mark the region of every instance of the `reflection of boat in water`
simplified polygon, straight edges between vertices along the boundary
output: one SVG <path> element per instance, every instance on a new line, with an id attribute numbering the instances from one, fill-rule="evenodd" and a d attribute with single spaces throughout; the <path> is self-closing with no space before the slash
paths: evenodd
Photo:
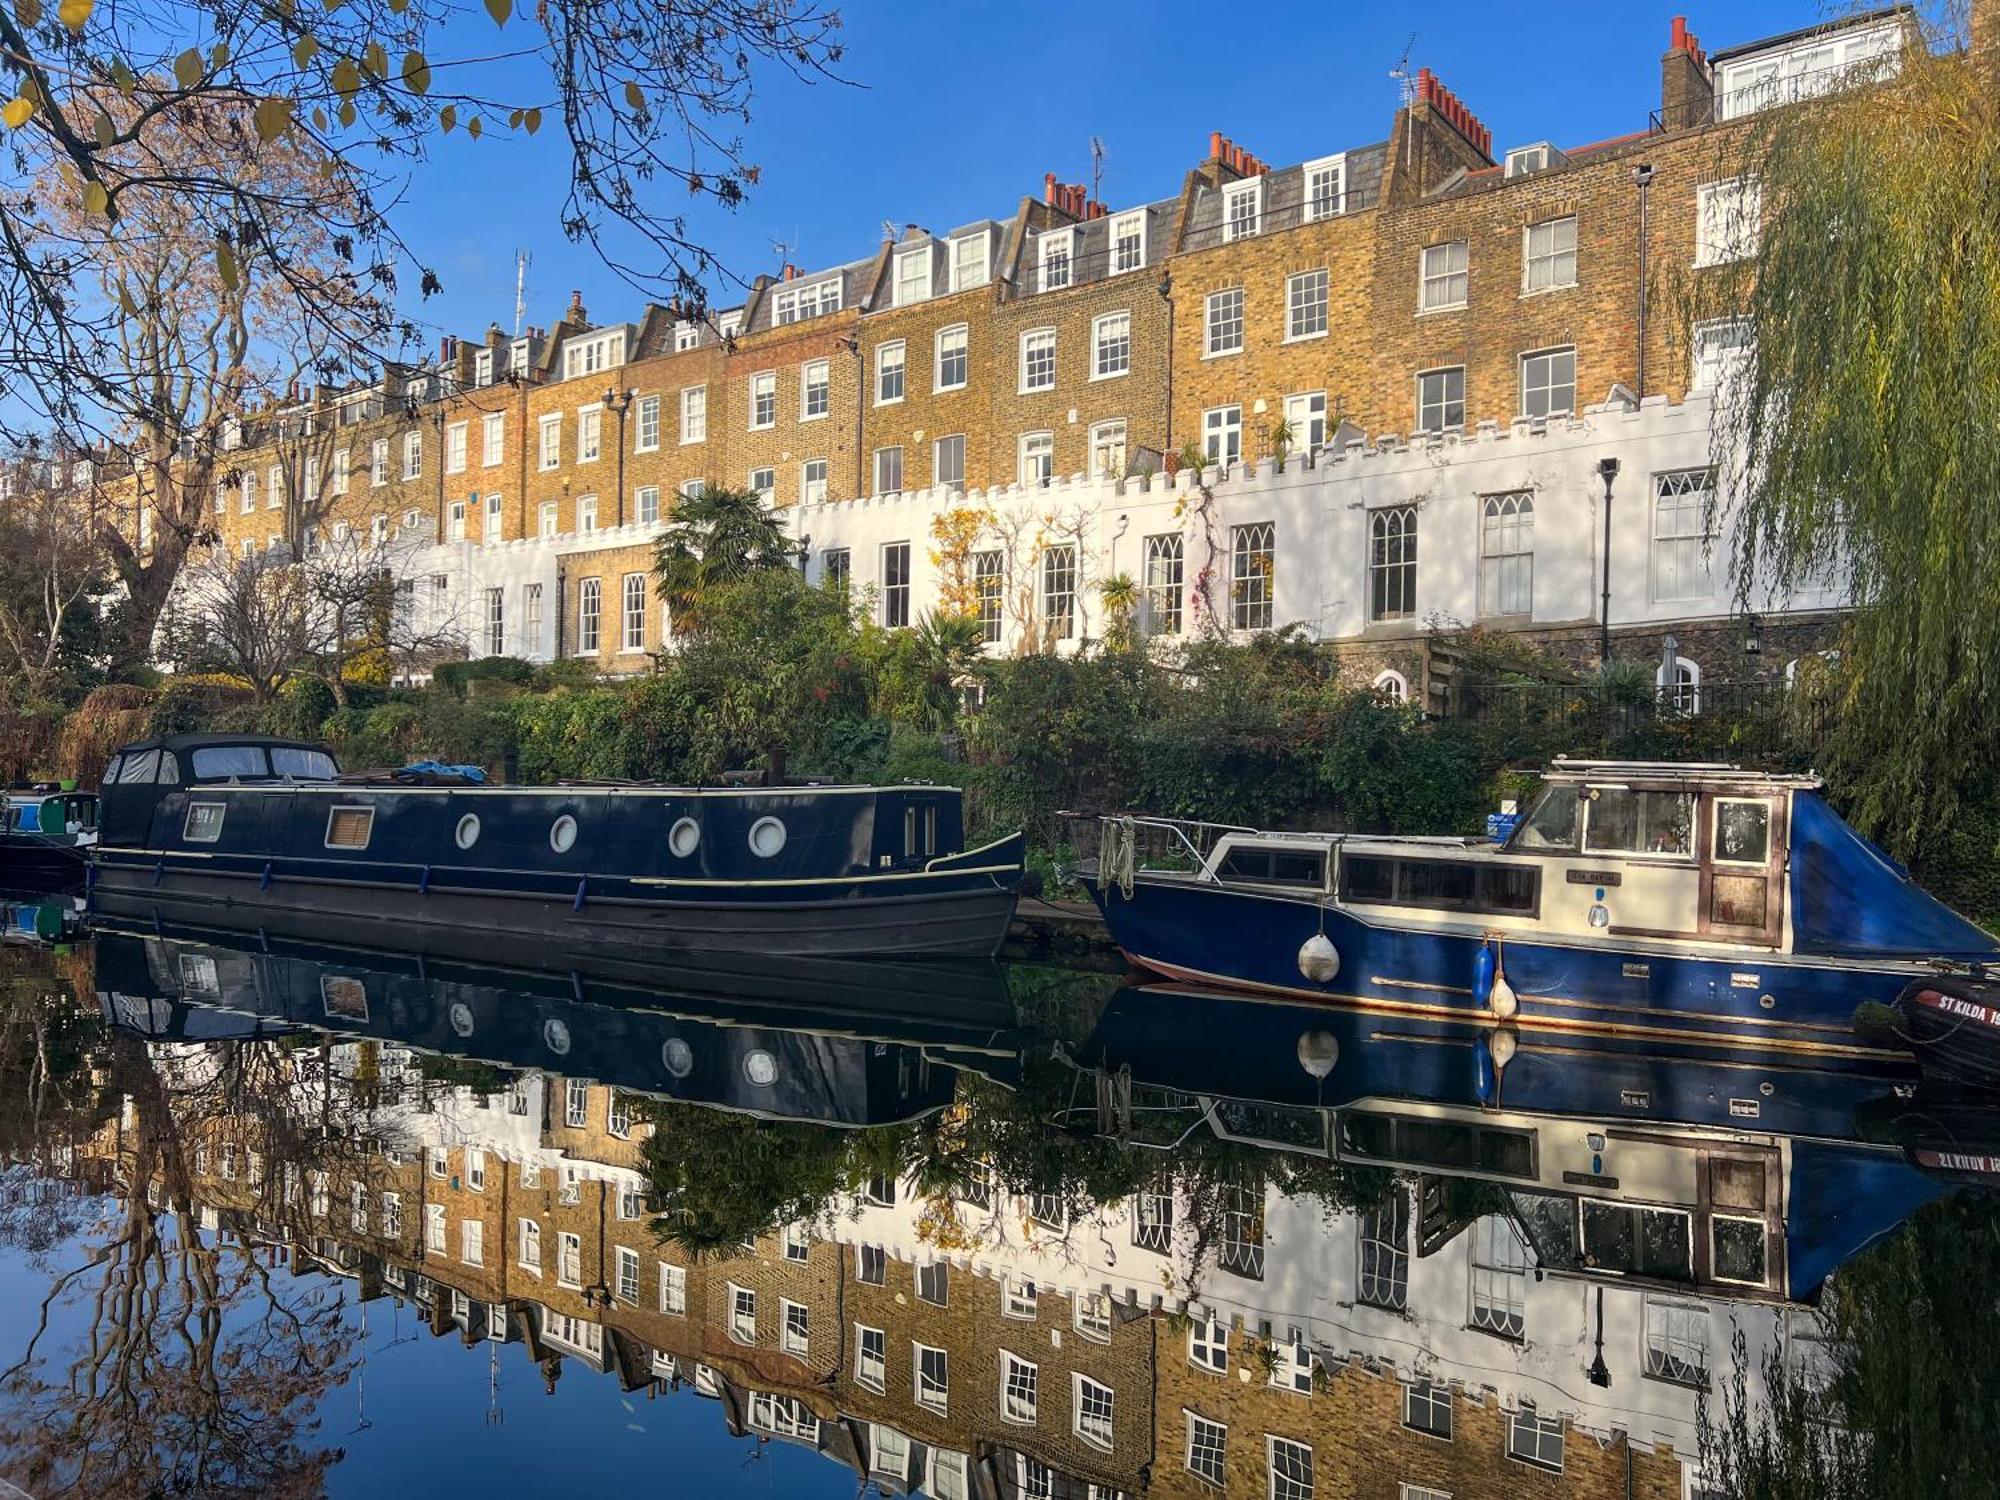
<path id="1" fill-rule="evenodd" d="M 527 932 L 555 954 L 621 947 L 655 956 L 698 953 L 992 957 L 1006 933 L 1022 879 L 1023 836 L 966 849 L 960 791 L 934 785 L 709 787 L 607 782 L 516 788 L 436 766 L 343 778 L 323 747 L 262 736 L 176 735 L 122 747 L 105 773 L 102 835 L 91 861 L 101 909 L 127 914 L 151 902 L 199 919 L 206 907 L 243 907 L 273 926 L 301 907 L 421 935 L 440 931 L 479 938 Z"/>
<path id="2" fill-rule="evenodd" d="M 1905 1055 L 1853 1047 L 1834 1057 L 1757 1048 L 1734 1036 L 1666 1041 L 1612 1035 L 1511 1033 L 1459 1018 L 1393 1016 L 1356 1008 L 1279 1002 L 1171 985 L 1130 987 L 1113 1000 L 1074 1059 L 1096 1073 L 1099 1128 L 1169 1146 L 1197 1126 L 1237 1142 L 1420 1174 L 1418 1245 L 1436 1247 L 1478 1215 L 1504 1203 L 1546 1271 L 1617 1277 L 1726 1297 L 1809 1298 L 1834 1267 L 1943 1190 L 1943 1184 L 1909 1166 L 1900 1152 L 1863 1138 L 1856 1116 L 1868 1102 L 1908 1086 L 1914 1074 Z M 1210 1036 L 1228 1036 L 1228 1048 L 1205 1045 Z"/>
<path id="3" fill-rule="evenodd" d="M 85 934 L 82 898 L 63 895 L 10 893 L 0 892 L 0 943 L 39 947 L 59 947 L 75 941 Z"/>
<path id="4" fill-rule="evenodd" d="M 1014 1016 L 1003 979 L 994 965 L 808 962 L 734 966 L 723 991 L 701 989 L 706 974 L 675 975 L 641 986 L 628 975 L 501 968 L 287 939 L 249 940 L 161 924 L 97 924 L 97 989 L 108 1018 L 157 1039 L 213 1039 L 306 1029 L 407 1044 L 417 1050 L 515 1069 L 542 1069 L 591 1078 L 615 1088 L 783 1119 L 861 1126 L 915 1118 L 951 1102 L 956 1065 L 1007 1075 L 1015 1055 L 1008 1039 Z"/>
<path id="5" fill-rule="evenodd" d="M 1170 978 L 1415 1012 L 1479 1012 L 1563 1027 L 1600 1023 L 1793 1025 L 1829 1036 L 1845 1035 L 1860 1002 L 1891 1002 L 1906 982 L 1941 961 L 1961 965 L 2000 958 L 1995 939 L 1915 886 L 1906 872 L 1841 821 L 1812 778 L 1761 775 L 1719 765 L 1556 761 L 1540 801 L 1504 842 L 1267 832 L 1135 818 L 1101 819 L 1099 859 L 1085 869 L 1115 940 L 1136 963 Z M 1159 846 L 1149 865 L 1139 845 Z"/>

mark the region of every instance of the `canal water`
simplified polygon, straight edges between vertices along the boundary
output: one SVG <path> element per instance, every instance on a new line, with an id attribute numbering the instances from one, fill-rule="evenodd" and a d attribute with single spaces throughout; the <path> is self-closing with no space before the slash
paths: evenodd
<path id="1" fill-rule="evenodd" d="M 57 910 L 21 921 L 0 956 L 0 1476 L 31 1495 L 380 1496 L 644 1487 L 659 1494 L 986 1497 L 1379 1497 L 1991 1494 L 1980 1438 L 1996 1419 L 1997 1231 L 1979 1106 L 1934 1107 L 1889 1056 L 1831 1063 L 1721 1044 L 1663 1055 L 1608 1041 L 1523 1035 L 1495 1077 L 1491 1037 L 1472 1028 L 1230 998 L 1053 969 L 906 965 L 555 974 L 146 926 L 82 934 Z"/>

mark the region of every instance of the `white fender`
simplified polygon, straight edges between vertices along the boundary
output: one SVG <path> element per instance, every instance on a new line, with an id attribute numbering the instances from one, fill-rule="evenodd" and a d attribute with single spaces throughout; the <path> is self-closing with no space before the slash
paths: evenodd
<path id="1" fill-rule="evenodd" d="M 1331 1074 L 1338 1060 L 1339 1050 L 1337 1037 L 1323 1029 L 1301 1033 L 1296 1047 L 1299 1064 L 1308 1074 L 1317 1080 L 1323 1080 Z"/>
<path id="2" fill-rule="evenodd" d="M 1511 1020 L 1518 1013 L 1519 1007 L 1518 997 L 1502 971 L 1497 973 L 1488 997 L 1488 1003 L 1491 1014 L 1499 1020 Z"/>
<path id="3" fill-rule="evenodd" d="M 1504 1069 L 1517 1053 L 1518 1047 L 1517 1035 L 1512 1029 L 1503 1027 L 1496 1030 L 1491 1037 L 1489 1043 L 1490 1052 L 1496 1073 Z"/>
<path id="4" fill-rule="evenodd" d="M 1319 983 L 1331 982 L 1340 971 L 1340 959 L 1337 949 L 1322 932 L 1307 940 L 1298 953 L 1297 966 L 1304 977 Z"/>

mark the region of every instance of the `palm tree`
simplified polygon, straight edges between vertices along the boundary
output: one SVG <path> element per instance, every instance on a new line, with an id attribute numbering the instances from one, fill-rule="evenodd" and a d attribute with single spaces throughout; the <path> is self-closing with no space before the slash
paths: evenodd
<path id="1" fill-rule="evenodd" d="M 921 680 L 921 691 L 928 727 L 940 729 L 950 726 L 958 709 L 960 685 L 970 677 L 983 659 L 984 632 L 978 617 L 930 611 L 920 618 L 911 634 L 911 652 Z"/>
<path id="2" fill-rule="evenodd" d="M 680 499 L 659 541 L 654 568 L 657 594 L 667 602 L 675 630 L 682 632 L 698 627 L 703 599 L 714 590 L 758 572 L 795 567 L 799 551 L 779 514 L 766 506 L 757 491 L 706 486 L 697 493 Z"/>
<path id="3" fill-rule="evenodd" d="M 1099 582 L 1100 599 L 1107 615 L 1106 644 L 1113 650 L 1125 651 L 1131 649 L 1135 640 L 1134 623 L 1140 601 L 1140 589 L 1130 574 L 1122 572 Z"/>

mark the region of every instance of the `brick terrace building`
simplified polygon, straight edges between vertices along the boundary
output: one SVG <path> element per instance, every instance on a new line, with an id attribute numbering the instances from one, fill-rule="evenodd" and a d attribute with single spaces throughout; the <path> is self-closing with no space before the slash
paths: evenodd
<path id="1" fill-rule="evenodd" d="M 939 599 L 931 525 L 954 509 L 981 517 L 990 643 L 1002 648 L 1091 639 L 1097 585 L 1123 573 L 1146 587 L 1145 629 L 1159 638 L 1299 624 L 1354 651 L 1387 688 L 1445 701 L 1425 639 L 1442 622 L 1529 633 L 1578 660 L 1593 660 L 1603 595 L 1623 652 L 1657 660 L 1669 635 L 1684 648 L 1662 685 L 1687 694 L 1707 676 L 1773 675 L 1815 642 L 1840 597 L 1753 596 L 1749 607 L 1791 634 L 1758 660 L 1721 565 L 1733 533 L 1709 460 L 1709 413 L 1749 330 L 1727 318 L 1682 334 L 1666 311 L 1674 284 L 1750 254 L 1762 216 L 1749 149 L 1760 116 L 1891 70 L 1919 36 L 1900 6 L 1709 55 L 1678 17 L 1669 30 L 1658 99 L 1634 101 L 1630 134 L 1574 147 L 1529 142 L 1503 151 L 1471 105 L 1425 69 L 1384 138 L 1275 168 L 1218 132 L 1174 195 L 1118 209 L 1050 176 L 1010 214 L 936 232 L 912 224 L 864 259 L 755 281 L 742 304 L 687 321 L 650 306 L 630 322 L 595 323 L 577 300 L 548 331 L 445 341 L 435 364 L 389 369 L 367 389 L 313 393 L 217 427 L 230 469 L 215 498 L 220 545 L 237 555 L 338 544 L 381 549 L 432 628 L 457 633 L 474 655 L 583 656 L 608 673 L 644 670 L 672 637 L 644 573 L 675 496 L 703 484 L 755 488 L 792 513 L 812 578 L 847 577 L 887 625 L 911 623 Z M 1161 500 L 1174 455 L 1198 453 L 1217 502 L 1189 503 L 1185 477 Z M 1241 483 L 1270 481 L 1281 459 L 1295 520 L 1282 520 Z M 1601 464 L 1618 463 L 1608 548 L 1587 556 L 1581 539 L 1606 532 Z"/>

